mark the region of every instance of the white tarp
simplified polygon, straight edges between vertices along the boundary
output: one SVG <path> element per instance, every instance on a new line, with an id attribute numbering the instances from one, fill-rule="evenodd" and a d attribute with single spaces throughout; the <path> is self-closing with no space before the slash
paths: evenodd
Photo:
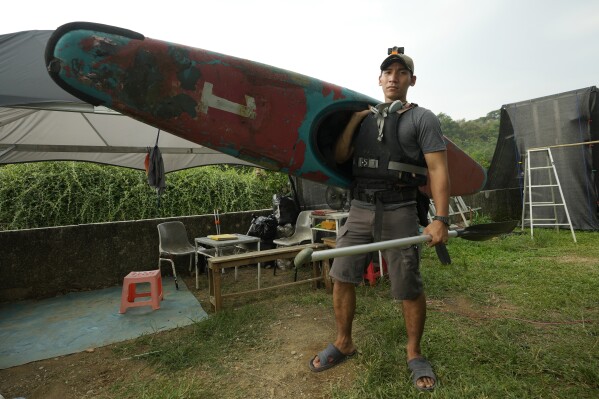
<path id="1" fill-rule="evenodd" d="M 53 31 L 24 31 L 0 36 L 0 164 L 56 160 L 77 160 L 121 166 L 143 170 L 146 150 L 156 143 L 158 129 L 103 107 L 94 107 L 70 95 L 53 82 L 46 71 L 44 61 L 45 44 Z M 163 156 L 165 172 L 212 164 L 229 164 L 252 165 L 246 162 L 175 136 L 161 130 L 158 144 Z"/>

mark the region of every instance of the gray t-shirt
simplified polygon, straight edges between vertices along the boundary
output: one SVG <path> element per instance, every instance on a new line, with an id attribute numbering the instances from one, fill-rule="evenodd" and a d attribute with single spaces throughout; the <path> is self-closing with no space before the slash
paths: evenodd
<path id="1" fill-rule="evenodd" d="M 406 154 L 412 158 L 424 161 L 424 154 L 434 152 L 447 150 L 443 137 L 439 120 L 430 110 L 417 106 L 402 114 L 399 120 L 398 127 L 399 143 Z M 351 205 L 356 207 L 374 210 L 376 205 L 353 199 Z M 415 202 L 407 202 L 400 204 L 385 204 L 385 210 L 392 210 L 402 206 L 413 204 Z"/>

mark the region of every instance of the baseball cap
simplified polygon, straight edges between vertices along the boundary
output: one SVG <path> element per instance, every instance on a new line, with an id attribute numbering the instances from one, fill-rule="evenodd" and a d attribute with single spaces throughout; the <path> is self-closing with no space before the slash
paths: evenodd
<path id="1" fill-rule="evenodd" d="M 388 56 L 382 63 L 380 67 L 381 71 L 386 69 L 388 66 L 394 62 L 399 62 L 409 70 L 413 76 L 414 72 L 414 63 L 412 59 L 408 56 L 404 54 L 404 47 L 399 47 L 395 46 L 388 49 Z"/>

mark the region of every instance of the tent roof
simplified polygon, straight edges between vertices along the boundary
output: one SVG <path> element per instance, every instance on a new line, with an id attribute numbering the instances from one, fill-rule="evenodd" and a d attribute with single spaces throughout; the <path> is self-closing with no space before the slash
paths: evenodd
<path id="1" fill-rule="evenodd" d="M 24 31 L 0 36 L 0 164 L 57 160 L 67 160 L 86 161 L 114 165 L 143 170 L 147 147 L 153 147 L 156 142 L 158 129 L 103 107 L 95 107 L 72 96 L 63 90 L 52 81 L 45 68 L 44 53 L 46 43 L 53 31 Z M 169 172 L 199 166 L 224 163 L 255 166 L 244 161 L 180 138 L 161 130 L 158 143 L 163 156 L 165 172 Z"/>

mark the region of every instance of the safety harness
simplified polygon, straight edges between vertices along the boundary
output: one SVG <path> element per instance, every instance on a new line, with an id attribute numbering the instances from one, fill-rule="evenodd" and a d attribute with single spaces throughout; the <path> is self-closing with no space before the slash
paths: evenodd
<path id="1" fill-rule="evenodd" d="M 372 114 L 364 121 L 365 125 L 354 142 L 353 172 L 355 179 L 353 190 L 353 198 L 375 205 L 375 224 L 374 241 L 380 241 L 384 208 L 384 204 L 416 201 L 418 194 L 418 186 L 426 184 L 427 176 L 427 168 L 424 162 L 410 157 L 401 147 L 398 135 L 398 125 L 400 117 L 405 113 L 418 105 L 414 104 L 406 106 L 400 101 L 396 101 L 390 104 L 380 104 L 372 108 Z"/>

